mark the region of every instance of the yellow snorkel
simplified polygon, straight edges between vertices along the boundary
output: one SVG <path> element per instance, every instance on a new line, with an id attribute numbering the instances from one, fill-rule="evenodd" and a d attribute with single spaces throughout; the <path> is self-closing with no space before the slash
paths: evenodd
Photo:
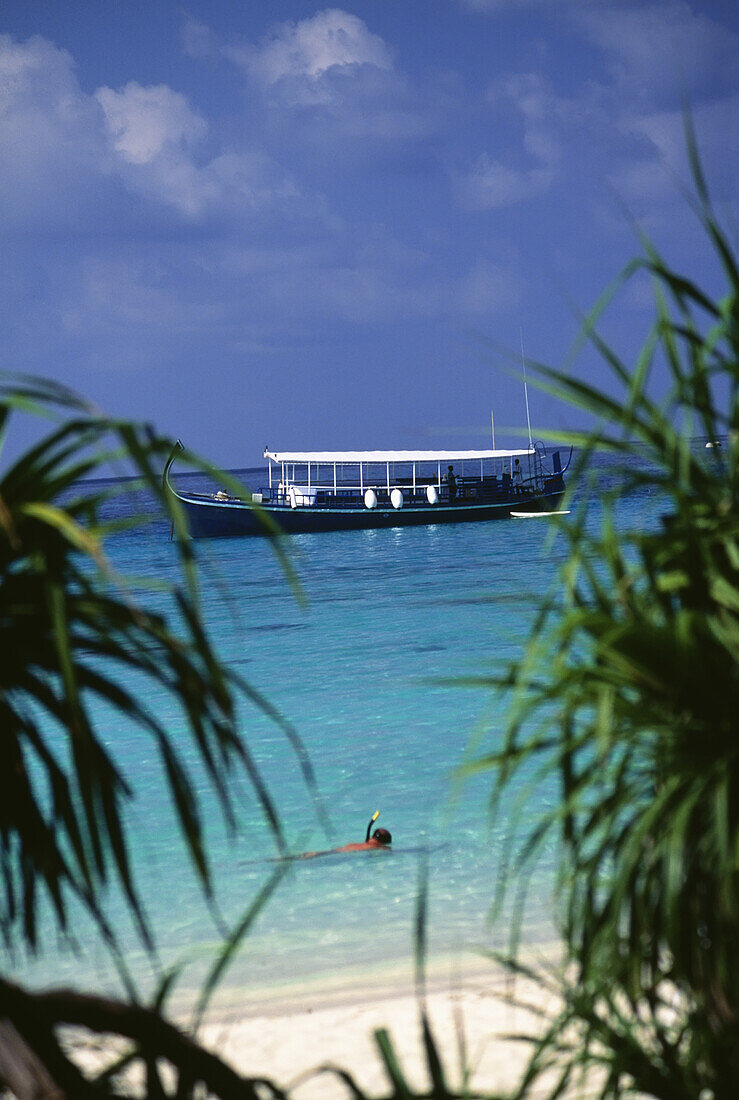
<path id="1" fill-rule="evenodd" d="M 370 834 L 372 826 L 378 818 L 380 814 L 380 810 L 376 810 L 373 814 L 370 820 L 368 825 L 366 834 L 365 843 L 369 842 L 370 838 Z"/>

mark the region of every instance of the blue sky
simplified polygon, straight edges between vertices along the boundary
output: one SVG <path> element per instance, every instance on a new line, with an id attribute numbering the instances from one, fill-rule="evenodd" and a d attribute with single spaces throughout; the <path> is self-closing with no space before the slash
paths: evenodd
<path id="1" fill-rule="evenodd" d="M 148 420 L 227 467 L 257 464 L 265 444 L 274 449 L 486 446 L 492 406 L 501 442 L 516 438 L 502 429 L 526 422 L 521 386 L 503 370 L 523 331 L 527 355 L 558 365 L 565 362 L 583 312 L 637 249 L 631 217 L 648 231 L 669 260 L 713 289 L 717 278 L 680 189 L 687 181 L 680 104 L 690 102 L 715 206 L 736 231 L 739 128 L 739 10 L 730 0 L 348 0 L 335 7 L 309 2 L 33 0 L 5 0 L 0 9 L 0 313 L 3 335 L 2 367 L 61 379 L 112 413 Z M 637 281 L 620 299 L 604 327 L 624 356 L 633 354 L 650 320 L 649 287 Z M 573 414 L 532 392 L 533 426 L 559 428 L 575 422 Z M 603 375 L 596 357 L 586 350 L 572 369 L 593 380 Z"/>

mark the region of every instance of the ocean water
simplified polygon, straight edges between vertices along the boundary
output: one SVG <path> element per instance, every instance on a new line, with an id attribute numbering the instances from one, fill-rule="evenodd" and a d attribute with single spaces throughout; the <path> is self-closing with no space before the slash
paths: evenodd
<path id="1" fill-rule="evenodd" d="M 287 544 L 305 599 L 297 599 L 268 540 L 222 539 L 198 542 L 204 621 L 222 659 L 268 699 L 296 729 L 310 758 L 331 829 L 326 834 L 294 750 L 280 728 L 256 706 L 243 704 L 240 727 L 277 807 L 293 850 L 322 849 L 362 839 L 373 810 L 393 835 L 393 852 L 330 856 L 282 865 L 254 793 L 243 780 L 237 796 L 239 827 L 233 836 L 225 829 L 206 781 L 199 778 L 215 885 L 215 910 L 205 904 L 186 859 L 152 740 L 121 715 L 99 709 L 100 730 L 136 792 L 128 813 L 135 873 L 159 946 L 156 965 L 141 948 L 119 896 L 112 890 L 106 903 L 141 991 L 151 990 L 161 967 L 182 966 L 177 988 L 184 999 L 194 997 L 216 955 L 223 923 L 234 928 L 279 867 L 285 871 L 221 979 L 220 1003 L 264 1002 L 270 997 L 410 976 L 416 912 L 422 874 L 427 871 L 429 968 L 470 964 L 489 948 L 506 948 L 511 932 L 511 912 L 493 924 L 490 914 L 496 882 L 511 837 L 528 827 L 532 810 L 521 790 L 512 791 L 496 820 L 490 818 L 491 772 L 461 783 L 455 773 L 476 745 L 492 750 L 500 743 L 505 705 L 487 689 L 449 682 L 487 673 L 521 652 L 531 623 L 535 599 L 556 587 L 567 544 L 546 519 L 296 536 Z M 42 958 L 17 962 L 26 979 L 118 989 L 118 980 L 106 950 L 80 916 L 75 921 L 76 952 L 47 932 Z M 176 552 L 162 518 L 139 531 L 117 536 L 108 549 L 118 571 L 141 578 L 138 591 L 155 603 L 164 597 L 144 583 L 176 579 Z M 556 851 L 549 847 L 526 877 L 528 892 L 521 930 L 525 943 L 542 946 L 554 940 L 552 896 Z M 186 760 L 194 760 L 183 715 L 144 683 L 136 686 L 178 739 Z M 617 521 L 631 528 L 656 521 L 655 502 L 636 493 L 618 501 Z M 524 776 L 539 810 L 557 797 L 552 779 Z M 590 522 L 599 523 L 598 495 L 589 504 Z"/>

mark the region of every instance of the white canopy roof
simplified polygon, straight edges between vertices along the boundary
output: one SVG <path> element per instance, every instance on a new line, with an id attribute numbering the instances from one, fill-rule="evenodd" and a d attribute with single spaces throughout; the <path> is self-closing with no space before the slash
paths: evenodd
<path id="1" fill-rule="evenodd" d="M 507 450 L 446 450 L 440 451 L 422 450 L 368 451 L 274 452 L 265 449 L 264 457 L 278 463 L 317 464 L 346 464 L 399 462 L 404 463 L 431 462 L 451 463 L 467 460 L 481 460 L 529 455 L 535 453 L 533 448 Z"/>

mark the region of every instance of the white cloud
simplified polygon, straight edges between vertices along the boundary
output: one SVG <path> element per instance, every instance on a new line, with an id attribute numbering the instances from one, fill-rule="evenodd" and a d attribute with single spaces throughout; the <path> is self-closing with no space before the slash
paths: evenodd
<path id="1" fill-rule="evenodd" d="M 220 47 L 216 34 L 206 25 L 192 17 L 187 17 L 181 29 L 180 37 L 184 51 L 190 57 L 203 60 L 214 60 L 220 57 Z"/>
<path id="2" fill-rule="evenodd" d="M 619 121 L 619 129 L 639 141 L 640 153 L 616 175 L 614 181 L 620 193 L 629 201 L 674 198 L 678 195 L 674 180 L 679 179 L 689 188 L 690 170 L 687 162 L 684 118 L 680 110 L 638 114 L 624 112 Z M 708 186 L 714 199 L 723 202 L 736 202 L 736 175 L 739 164 L 739 130 L 735 124 L 739 114 L 739 93 L 717 101 L 701 104 L 690 110 L 697 138 L 699 155 L 705 164 L 712 165 Z"/>
<path id="3" fill-rule="evenodd" d="M 701 12 L 695 12 L 685 0 L 658 0 L 634 5 L 621 3 L 589 4 L 572 10 L 575 22 L 609 58 L 612 72 L 622 89 L 631 97 L 636 98 L 648 91 L 652 96 L 659 90 L 687 95 L 711 80 L 717 72 L 725 79 L 736 81 L 739 37 Z"/>
<path id="4" fill-rule="evenodd" d="M 207 123 L 189 105 L 185 97 L 165 85 L 144 87 L 132 81 L 119 92 L 104 86 L 94 94 L 103 112 L 111 150 L 116 161 L 116 166 L 127 186 L 167 204 L 189 217 L 196 217 L 211 203 L 220 197 L 217 176 L 207 166 L 201 167 L 194 159 L 193 150 L 207 133 Z"/>
<path id="5" fill-rule="evenodd" d="M 255 126 L 261 129 L 270 148 L 280 147 L 291 159 L 307 157 L 313 168 L 341 163 L 346 171 L 352 165 L 361 171 L 394 148 L 404 164 L 417 152 L 417 143 L 425 141 L 436 125 L 428 96 L 424 97 L 395 66 L 390 47 L 357 16 L 337 9 L 327 9 L 298 22 L 280 23 L 259 43 L 228 44 L 222 48 L 222 54 L 243 72 L 250 85 L 249 98 L 252 109 L 257 103 Z"/>
<path id="6" fill-rule="evenodd" d="M 116 152 L 128 163 L 140 165 L 151 163 L 155 158 L 172 151 L 195 145 L 206 134 L 207 123 L 190 108 L 185 97 L 164 85 L 145 87 L 131 81 L 119 93 L 106 86 L 98 89 L 95 95 L 104 113 L 107 126 Z"/>
<path id="7" fill-rule="evenodd" d="M 475 210 L 494 209 L 526 201 L 547 190 L 554 177 L 553 169 L 543 167 L 535 168 L 527 171 L 513 168 L 492 160 L 487 154 L 483 152 L 469 172 L 458 180 L 457 191 L 462 202 L 467 208 Z"/>
<path id="8" fill-rule="evenodd" d="M 171 207 L 190 221 L 212 216 L 225 216 L 231 221 L 239 222 L 256 209 L 263 210 L 270 207 L 290 206 L 300 198 L 299 188 L 268 157 L 256 151 L 227 149 L 201 164 L 195 160 L 182 137 L 178 140 L 170 140 L 175 131 L 168 131 L 170 138 L 165 138 L 157 125 L 124 131 L 121 146 L 116 141 L 116 151 L 120 158 L 117 171 L 129 189 Z"/>
<path id="9" fill-rule="evenodd" d="M 70 335 L 91 328 L 121 340 L 130 332 L 155 338 L 176 329 L 179 334 L 186 334 L 221 323 L 227 310 L 223 302 L 216 298 L 206 278 L 186 279 L 178 266 L 193 260 L 193 253 L 187 250 L 182 257 L 165 250 L 163 259 L 156 254 L 158 250 L 141 248 L 134 257 L 93 254 L 80 263 L 73 289 L 61 312 L 63 328 Z"/>
<path id="10" fill-rule="evenodd" d="M 483 152 L 468 171 L 457 178 L 456 185 L 458 197 L 465 207 L 475 210 L 494 209 L 526 201 L 547 191 L 556 178 L 560 157 L 560 141 L 557 128 L 560 105 L 545 82 L 537 74 L 520 74 L 497 84 L 488 95 L 493 105 L 507 108 L 513 105 L 523 127 L 521 144 L 525 155 L 534 163 L 527 167 L 514 166 Z"/>
<path id="11" fill-rule="evenodd" d="M 595 46 L 594 62 L 606 57 L 597 79 L 584 80 L 566 96 L 555 92 L 538 74 L 525 73 L 499 79 L 490 91 L 490 102 L 508 128 L 516 121 L 521 130 L 520 148 L 507 153 L 503 144 L 480 155 L 456 181 L 459 201 L 471 209 L 496 209 L 540 195 L 557 182 L 584 172 L 599 180 L 604 196 L 610 183 L 633 214 L 653 213 L 658 203 L 671 210 L 679 194 L 676 177 L 690 188 L 680 99 L 687 96 L 701 149 L 712 166 L 712 194 L 726 204 L 735 185 L 737 96 L 726 94 L 736 83 L 739 37 L 679 0 L 651 0 L 646 4 L 629 0 L 604 0 L 603 4 L 567 3 L 567 20 Z"/>
<path id="12" fill-rule="evenodd" d="M 80 90 L 70 54 L 37 35 L 20 44 L 3 34 L 0 41 L 0 194 L 5 222 L 22 223 L 35 214 L 41 216 L 45 223 L 68 224 L 74 217 L 74 208 L 87 190 L 104 153 L 98 106 Z"/>
<path id="13" fill-rule="evenodd" d="M 690 111 L 700 147 L 714 155 L 722 153 L 728 165 L 736 165 L 736 159 L 739 152 L 739 130 L 736 124 L 739 114 L 739 93 L 725 99 L 699 105 Z M 685 130 L 682 112 L 675 110 L 622 118 L 621 126 L 628 131 L 645 137 L 666 164 L 676 171 L 685 163 Z"/>
<path id="14" fill-rule="evenodd" d="M 520 8 L 526 6 L 534 6 L 548 3 L 552 0 L 460 0 L 461 6 L 474 12 L 487 13 L 495 13 L 506 9 L 515 8 Z"/>
<path id="15" fill-rule="evenodd" d="M 493 102 L 500 96 L 507 98 L 514 106 L 523 121 L 523 147 L 528 154 L 549 168 L 554 168 L 560 158 L 560 140 L 558 134 L 558 125 L 561 121 L 562 103 L 545 80 L 536 73 L 523 73 L 506 79 L 499 87 L 498 91 L 491 89 L 490 98 Z"/>
<path id="16" fill-rule="evenodd" d="M 223 216 L 239 222 L 256 209 L 293 207 L 299 199 L 298 189 L 287 174 L 269 156 L 243 143 L 228 147 L 210 139 L 208 123 L 181 93 L 164 84 L 145 86 L 132 81 L 119 89 L 103 86 L 91 95 L 80 89 L 71 55 L 38 35 L 20 44 L 8 36 L 0 36 L 0 203 L 5 227 L 90 228 L 106 222 L 118 231 L 127 219 L 140 217 L 141 205 L 125 201 L 125 191 L 144 197 L 149 204 L 167 208 L 186 221 Z"/>
<path id="17" fill-rule="evenodd" d="M 517 279 L 509 272 L 488 263 L 475 264 L 472 269 L 456 275 L 448 275 L 429 264 L 409 268 L 391 261 L 375 261 L 350 250 L 334 256 L 329 264 L 317 262 L 315 256 L 308 267 L 287 266 L 281 270 L 265 273 L 256 284 L 260 301 L 269 302 L 276 316 L 288 300 L 291 304 L 292 315 L 310 325 L 339 321 L 355 324 L 378 324 L 463 315 L 474 319 L 486 318 L 512 308 L 518 300 L 520 290 Z"/>
<path id="18" fill-rule="evenodd" d="M 466 314 L 486 318 L 514 308 L 520 300 L 521 289 L 519 279 L 509 270 L 488 262 L 477 262 L 473 268 L 459 279 L 453 290 L 452 307 Z"/>
<path id="19" fill-rule="evenodd" d="M 382 69 L 392 69 L 390 52 L 382 39 L 369 31 L 365 23 L 358 17 L 337 9 L 328 9 L 297 23 L 285 23 L 276 28 L 260 48 L 252 49 L 242 56 L 251 75 L 263 84 L 270 85 L 286 78 L 305 78 L 316 80 L 332 69 L 366 64 Z"/>
<path id="20" fill-rule="evenodd" d="M 28 108 L 51 106 L 62 115 L 72 109 L 81 96 L 73 71 L 73 62 L 70 54 L 39 36 L 33 36 L 24 43 L 16 43 L 9 35 L 0 35 L 0 102 L 4 118 L 20 104 Z"/>

